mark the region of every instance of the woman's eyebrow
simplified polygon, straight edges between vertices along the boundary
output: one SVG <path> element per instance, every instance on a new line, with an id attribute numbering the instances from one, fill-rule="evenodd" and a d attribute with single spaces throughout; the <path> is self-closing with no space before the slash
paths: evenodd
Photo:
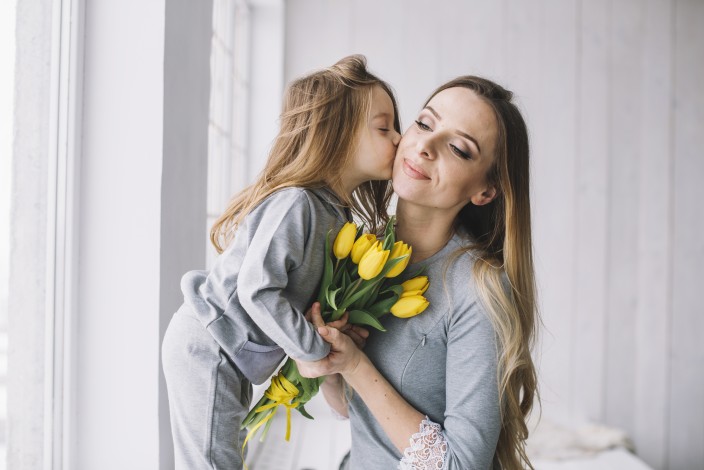
<path id="1" fill-rule="evenodd" d="M 471 141 L 475 144 L 477 148 L 479 153 L 481 153 L 481 149 L 480 146 L 475 138 L 468 134 L 459 130 L 455 130 L 456 134 L 457 134 Z M 442 117 L 430 106 L 427 106 L 423 109 L 426 109 L 431 112 L 438 121 L 442 121 Z"/>

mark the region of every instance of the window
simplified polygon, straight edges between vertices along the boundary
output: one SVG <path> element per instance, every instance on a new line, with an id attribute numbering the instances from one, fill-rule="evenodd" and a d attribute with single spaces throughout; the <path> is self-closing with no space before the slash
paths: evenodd
<path id="1" fill-rule="evenodd" d="M 13 120 L 13 115 L 15 28 L 15 0 L 0 3 L 0 467 L 4 466 L 6 459 L 7 433 L 7 363 L 8 341 L 8 299 L 9 277 L 9 246 L 11 167 Z"/>
<path id="2" fill-rule="evenodd" d="M 247 114 L 249 99 L 249 53 L 250 7 L 242 0 L 215 0 L 213 7 L 213 30 L 211 54 L 211 81 L 208 161 L 207 231 L 224 210 L 232 196 L 247 185 L 247 165 L 248 139 Z M 215 252 L 208 238 L 207 263 L 210 267 L 215 256 Z"/>

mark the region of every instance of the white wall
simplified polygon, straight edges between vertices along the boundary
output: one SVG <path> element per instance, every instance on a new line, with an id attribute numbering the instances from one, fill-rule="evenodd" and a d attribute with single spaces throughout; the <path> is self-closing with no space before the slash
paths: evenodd
<path id="1" fill-rule="evenodd" d="M 83 164 L 81 178 L 81 248 L 77 398 L 80 405 L 77 424 L 78 468 L 172 468 L 167 402 L 159 363 L 161 339 L 168 321 L 183 299 L 178 286 L 183 271 L 205 267 L 204 235 L 207 169 L 207 135 L 209 92 L 209 56 L 212 25 L 212 2 L 171 1 L 167 2 L 91 2 L 86 12 Z"/>
<path id="2" fill-rule="evenodd" d="M 162 334 L 182 298 L 178 285 L 182 272 L 205 266 L 205 238 L 209 70 L 208 66 L 212 25 L 212 2 L 191 0 L 98 2 L 38 2 L 21 0 L 18 4 L 18 54 L 13 188 L 10 353 L 9 387 L 10 423 L 8 458 L 9 468 L 126 469 L 173 468 L 166 396 L 159 360 Z"/>
<path id="3" fill-rule="evenodd" d="M 286 81 L 352 53 L 365 53 L 371 69 L 394 85 L 400 100 L 402 123 L 407 126 L 429 93 L 442 82 L 461 74 L 477 74 L 492 78 L 513 90 L 528 122 L 532 140 L 532 196 L 538 281 L 544 324 L 540 363 L 544 415 L 557 419 L 590 420 L 624 428 L 635 441 L 639 455 L 656 469 L 698 469 L 704 461 L 704 347 L 698 337 L 704 332 L 704 312 L 697 299 L 698 285 L 704 277 L 704 215 L 699 202 L 704 196 L 704 160 L 699 153 L 704 143 L 704 33 L 704 2 L 681 0 L 532 0 L 423 2 L 416 0 L 334 2 L 329 0 L 288 0 L 286 9 Z"/>
<path id="4" fill-rule="evenodd" d="M 9 468 L 36 469 L 42 468 L 44 456 L 43 439 L 45 416 L 44 400 L 46 359 L 44 338 L 46 323 L 45 319 L 47 280 L 47 179 L 49 164 L 49 141 L 50 127 L 48 123 L 51 68 L 51 1 L 45 0 L 40 2 L 17 1 L 16 15 L 23 20 L 16 33 L 15 85 L 23 84 L 15 89 L 14 127 L 11 198 L 10 269 L 8 308 L 8 350 L 7 399 L 8 421 L 7 463 Z"/>

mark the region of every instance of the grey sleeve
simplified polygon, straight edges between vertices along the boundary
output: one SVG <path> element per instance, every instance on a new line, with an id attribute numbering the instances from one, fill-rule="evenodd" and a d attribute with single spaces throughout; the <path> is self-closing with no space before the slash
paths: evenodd
<path id="1" fill-rule="evenodd" d="M 329 354 L 329 346 L 304 317 L 303 312 L 296 311 L 282 293 L 288 283 L 288 272 L 301 266 L 305 261 L 305 249 L 307 235 L 311 229 L 311 206 L 305 193 L 301 190 L 294 197 L 277 199 L 276 204 L 267 204 L 256 211 L 248 221 L 251 242 L 242 261 L 237 292 L 240 303 L 254 322 L 291 357 L 308 361 L 318 360 Z M 325 247 L 316 247 L 323 251 Z"/>
<path id="2" fill-rule="evenodd" d="M 501 427 L 500 411 L 497 376 L 497 342 L 494 329 L 481 304 L 475 301 L 466 310 L 453 312 L 448 333 L 448 352 L 446 366 L 446 406 L 444 428 L 444 433 L 447 443 L 447 450 L 444 469 L 450 470 L 475 469 L 491 469 Z"/>

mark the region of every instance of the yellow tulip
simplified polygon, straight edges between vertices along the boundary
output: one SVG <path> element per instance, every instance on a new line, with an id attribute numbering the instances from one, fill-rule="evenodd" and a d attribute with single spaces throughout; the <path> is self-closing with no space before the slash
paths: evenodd
<path id="1" fill-rule="evenodd" d="M 404 290 L 404 295 L 408 292 L 419 291 L 419 294 L 423 294 L 428 289 L 429 285 L 428 276 L 417 276 L 417 277 L 410 279 L 406 281 L 401 284 Z"/>
<path id="2" fill-rule="evenodd" d="M 352 222 L 347 222 L 340 230 L 333 244 L 333 252 L 337 259 L 343 259 L 347 257 L 352 249 L 357 231 L 357 226 Z"/>
<path id="3" fill-rule="evenodd" d="M 374 244 L 362 257 L 359 263 L 358 272 L 361 278 L 365 280 L 369 280 L 377 276 L 382 271 L 391 251 L 387 250 L 383 250 L 381 242 L 377 241 Z"/>
<path id="4" fill-rule="evenodd" d="M 386 274 L 385 278 L 392 278 L 398 276 L 407 266 L 409 262 L 412 251 L 411 247 L 401 241 L 396 241 L 393 246 L 389 258 L 390 260 L 397 258 L 407 255 L 407 257 L 398 263 Z"/>
<path id="5" fill-rule="evenodd" d="M 428 307 L 429 303 L 426 298 L 421 295 L 413 295 L 406 297 L 402 297 L 391 307 L 390 312 L 395 316 L 401 318 L 409 318 L 417 315 L 424 311 Z"/>
<path id="6" fill-rule="evenodd" d="M 422 290 L 415 290 L 411 291 L 405 291 L 401 294 L 401 298 L 405 297 L 409 297 L 414 296 L 421 295 L 423 294 Z"/>
<path id="7" fill-rule="evenodd" d="M 354 264 L 358 264 L 363 256 L 370 247 L 375 243 L 376 239 L 375 235 L 369 234 L 363 234 L 355 241 L 351 251 L 351 258 Z"/>

